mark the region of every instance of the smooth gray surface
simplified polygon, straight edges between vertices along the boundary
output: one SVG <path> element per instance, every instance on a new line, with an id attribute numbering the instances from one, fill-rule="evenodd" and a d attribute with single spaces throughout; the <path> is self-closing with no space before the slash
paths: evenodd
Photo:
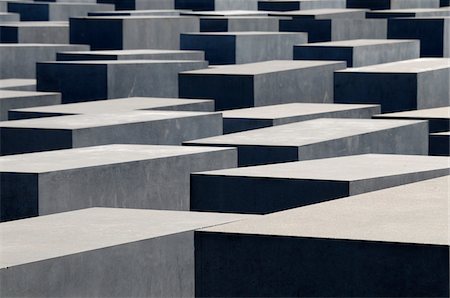
<path id="1" fill-rule="evenodd" d="M 2 295 L 34 297 L 44 296 L 63 297 L 87 297 L 98 296 L 107 297 L 120 296 L 125 297 L 149 296 L 182 297 L 194 295 L 194 257 L 193 230 L 248 218 L 242 215 L 165 211 L 98 208 L 83 210 L 0 224 L 2 239 L 2 262 L 0 272 L 2 287 Z"/>
<path id="2" fill-rule="evenodd" d="M 249 130 L 259 128 L 274 126 L 320 118 L 369 118 L 380 111 L 379 105 L 362 105 L 340 104 L 326 104 L 304 103 L 292 103 L 290 104 L 285 104 L 251 108 L 230 110 L 223 111 L 224 127 L 224 133 L 229 133 Z"/>
<path id="3" fill-rule="evenodd" d="M 107 145 L 102 146 L 7 156 L 0 158 L 1 192 L 1 221 L 61 212 L 91 207 L 104 207 L 179 210 L 190 210 L 190 172 L 237 167 L 237 157 L 236 150 L 231 148 L 215 148 L 172 146 L 126 145 Z"/>
<path id="4" fill-rule="evenodd" d="M 395 186 L 442 176 L 450 174 L 450 159 L 446 157 L 410 155 L 367 154 L 277 164 L 246 167 L 197 173 L 191 174 L 191 210 L 250 213 L 267 213 L 321 202 Z"/>
<path id="5" fill-rule="evenodd" d="M 61 104 L 61 97 L 59 93 L 36 92 L 26 91 L 22 91 L 0 90 L 0 121 L 4 121 L 8 120 L 8 112 L 10 109 L 25 108 L 30 107 L 43 106 L 53 104 Z"/>
<path id="6" fill-rule="evenodd" d="M 2 155 L 92 146 L 118 143 L 135 144 L 149 144 L 176 145 L 188 140 L 222 134 L 222 118 L 220 113 L 168 111 L 150 111 L 132 111 L 128 112 L 78 115 L 40 118 L 0 122 L 1 151 Z"/>
<path id="7" fill-rule="evenodd" d="M 414 40 L 391 40 L 369 39 L 355 39 L 357 40 L 338 41 L 298 45 L 294 46 L 294 59 L 299 60 L 342 60 L 346 61 L 348 67 L 358 67 L 397 61 L 420 58 L 420 41 Z"/>
<path id="8" fill-rule="evenodd" d="M 69 44 L 69 26 L 68 22 L 44 22 L 18 22 L 0 23 L 0 42 L 25 43 L 40 43 Z"/>
<path id="9" fill-rule="evenodd" d="M 191 51 L 169 50 L 163 50 L 145 49 L 141 50 L 110 50 L 88 51 L 66 52 L 59 52 L 57 55 L 57 61 L 68 61 L 91 60 L 136 60 L 141 59 L 146 60 L 150 59 L 161 60 L 204 60 L 204 53 L 201 51 Z"/>
<path id="10" fill-rule="evenodd" d="M 0 79 L 0 90 L 5 90 L 26 91 L 35 91 L 36 89 L 36 80 L 34 79 Z"/>
<path id="11" fill-rule="evenodd" d="M 351 0 L 347 0 L 347 7 L 354 8 L 366 8 L 374 10 L 375 9 L 406 9 L 427 8 L 439 8 L 439 0 L 381 0 L 369 1 Z"/>
<path id="12" fill-rule="evenodd" d="M 91 114 L 114 113 L 127 112 L 137 110 L 161 110 L 184 111 L 193 111 L 214 112 L 214 101 L 208 100 L 169 98 L 140 97 L 125 98 L 93 101 L 87 102 L 60 105 L 54 105 L 38 107 L 9 110 L 9 120 L 14 120 L 45 117 L 84 114 Z"/>
<path id="13" fill-rule="evenodd" d="M 270 61 L 237 65 L 222 66 L 194 71 L 180 72 L 179 77 L 179 96 L 191 98 L 211 98 L 215 100 L 217 110 L 240 108 L 297 102 L 331 103 L 333 98 L 333 71 L 345 68 L 345 62 L 315 61 L 299 61 L 275 60 Z"/>
<path id="14" fill-rule="evenodd" d="M 52 91 L 61 92 L 63 103 L 68 103 L 104 99 L 143 96 L 162 97 L 178 97 L 178 72 L 205 68 L 209 64 L 205 61 L 192 60 L 100 60 L 98 61 L 73 61 L 41 62 L 37 64 L 37 90 L 42 91 Z M 84 88 L 78 88 L 81 83 Z"/>
<path id="15" fill-rule="evenodd" d="M 405 8 L 403 9 L 376 10 L 370 11 L 366 14 L 367 18 L 389 18 L 410 17 L 435 17 L 450 16 L 450 8 Z"/>
<path id="16" fill-rule="evenodd" d="M 369 153 L 419 154 L 426 155 L 428 151 L 427 139 L 428 135 L 428 125 L 426 121 L 420 121 L 357 119 L 317 119 L 306 121 L 247 131 L 185 142 L 186 145 L 227 146 L 238 147 L 240 166 L 323 158 L 356 154 Z"/>
<path id="17" fill-rule="evenodd" d="M 36 62 L 40 61 L 53 60 L 56 58 L 56 52 L 66 50 L 84 50 L 89 49 L 83 45 L 69 45 L 47 44 L 36 44 L 32 43 L 26 44 L 4 44 L 0 44 L 0 79 L 13 78 L 34 79 L 36 75 Z"/>
<path id="18" fill-rule="evenodd" d="M 367 296 L 389 297 L 398 296 L 449 296 L 449 263 L 445 261 L 449 256 L 448 217 L 449 191 L 450 179 L 446 177 L 428 180 L 277 213 L 236 223 L 226 224 L 196 232 L 196 296 L 238 296 L 295 296 L 299 292 L 307 296 L 328 296 L 332 297 Z"/>
<path id="19" fill-rule="evenodd" d="M 367 10 L 363 9 L 355 9 L 333 8 L 325 8 L 323 9 L 318 9 L 298 10 L 282 12 L 272 12 L 268 15 L 274 16 L 278 16 L 291 17 L 297 19 L 333 19 L 337 18 L 352 19 L 364 19 L 366 14 Z"/>
<path id="20" fill-rule="evenodd" d="M 431 108 L 446 106 L 450 103 L 450 91 L 449 87 L 450 73 L 450 59 L 446 58 L 422 58 L 363 67 L 336 71 L 334 80 L 335 86 L 334 101 L 342 103 L 374 103 L 381 104 L 382 112 L 395 112 L 407 110 Z"/>

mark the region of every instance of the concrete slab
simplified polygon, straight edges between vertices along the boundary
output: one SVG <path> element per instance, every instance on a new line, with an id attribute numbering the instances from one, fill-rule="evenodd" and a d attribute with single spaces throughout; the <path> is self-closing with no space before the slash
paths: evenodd
<path id="1" fill-rule="evenodd" d="M 262 11 L 256 10 L 246 10 L 241 9 L 237 10 L 222 10 L 200 11 L 192 11 L 186 10 L 181 12 L 181 15 L 191 16 L 204 17 L 223 17 L 250 16 L 268 16 L 269 12 Z"/>
<path id="2" fill-rule="evenodd" d="M 37 91 L 52 91 L 61 92 L 63 103 L 68 103 L 104 99 L 142 96 L 163 97 L 178 97 L 178 72 L 205 68 L 209 64 L 205 61 L 194 60 L 101 60 L 95 61 L 73 61 L 41 62 L 37 64 Z M 83 84 L 83 88 L 78 87 Z"/>
<path id="3" fill-rule="evenodd" d="M 35 91 L 36 89 L 36 80 L 34 79 L 0 79 L 0 90 L 6 90 L 27 91 Z"/>
<path id="4" fill-rule="evenodd" d="M 384 114 L 374 115 L 373 118 L 380 119 L 392 119 L 415 120 L 429 120 L 429 128 L 430 132 L 441 132 L 450 130 L 450 106 L 437 108 L 407 111 L 394 113 L 388 113 Z"/>
<path id="5" fill-rule="evenodd" d="M 246 1 L 238 0 L 175 0 L 175 9 L 187 9 L 197 11 L 218 11 L 241 10 L 251 10 L 255 11 L 258 10 L 258 0 L 244 0 Z"/>
<path id="6" fill-rule="evenodd" d="M 435 155 L 450 156 L 450 131 L 448 131 L 444 132 L 434 133 L 430 134 L 429 144 L 429 149 L 430 155 Z"/>
<path id="7" fill-rule="evenodd" d="M 270 296 L 289 297 L 302 293 L 306 296 L 326 297 L 371 296 L 385 297 L 404 296 L 449 296 L 449 263 L 441 261 L 449 258 L 448 213 L 450 177 L 446 176 L 369 193 L 272 214 L 232 224 L 221 225 L 196 232 L 196 295 L 203 297 L 221 297 L 244 296 L 266 297 Z M 371 273 L 361 275 L 369 268 Z"/>
<path id="8" fill-rule="evenodd" d="M 154 110 L 177 111 L 193 111 L 214 112 L 214 101 L 210 100 L 183 99 L 177 98 L 134 97 L 130 98 L 126 98 L 105 100 L 60 105 L 53 105 L 37 107 L 17 109 L 9 109 L 9 113 L 7 113 L 9 120 L 14 120 L 35 118 L 72 115 L 85 114 L 91 114 L 114 113 L 127 112 L 137 110 Z"/>
<path id="9" fill-rule="evenodd" d="M 220 113 L 192 112 L 166 111 L 132 111 L 128 112 L 51 117 L 0 122 L 1 149 L 0 154 L 4 155 L 33 152 L 83 147 L 108 144 L 149 144 L 178 145 L 185 141 L 222 134 L 222 118 Z"/>
<path id="10" fill-rule="evenodd" d="M 147 49 L 141 50 L 110 50 L 88 51 L 83 51 L 61 52 L 57 53 L 57 61 L 69 61 L 92 60 L 147 60 L 205 60 L 203 51 L 192 51 L 170 50 L 159 50 Z"/>
<path id="11" fill-rule="evenodd" d="M 271 61 L 218 67 L 200 70 L 183 72 L 179 73 L 179 96 L 190 98 L 211 98 L 215 100 L 216 110 L 251 107 L 296 102 L 331 103 L 333 98 L 333 71 L 345 68 L 345 62 L 315 61 L 299 61 L 275 60 Z"/>
<path id="12" fill-rule="evenodd" d="M 230 32 L 251 31 L 274 32 L 279 32 L 279 18 L 275 17 L 259 16 L 221 16 L 215 17 L 200 17 L 200 32 Z"/>
<path id="13" fill-rule="evenodd" d="M 266 127 L 276 126 L 290 123 L 322 118 L 370 118 L 380 110 L 379 105 L 361 105 L 339 104 L 326 104 L 304 103 L 293 103 L 289 104 L 285 104 L 251 108 L 230 110 L 223 111 L 224 133 L 230 133 Z"/>
<path id="14" fill-rule="evenodd" d="M 444 58 L 423 58 L 410 60 L 336 71 L 334 80 L 335 84 L 334 97 L 335 102 L 340 103 L 372 103 L 381 104 L 381 109 L 383 113 L 419 109 L 431 108 L 447 106 L 450 101 L 450 91 L 448 83 L 450 79 L 450 59 Z"/>
<path id="15" fill-rule="evenodd" d="M 0 23 L 0 42 L 5 43 L 5 42 L 12 43 L 26 43 L 69 44 L 69 27 L 68 22 L 9 22 L 9 23 Z"/>
<path id="16" fill-rule="evenodd" d="M 450 17 L 417 17 L 413 18 L 393 18 L 388 20 L 388 38 L 408 38 L 419 39 L 421 43 L 421 57 L 450 57 Z"/>
<path id="17" fill-rule="evenodd" d="M 8 12 L 19 13 L 21 21 L 68 21 L 70 17 L 87 15 L 87 12 L 99 10 L 114 10 L 114 6 L 107 4 L 73 3 L 60 3 L 30 2 L 19 1 L 8 3 Z"/>
<path id="18" fill-rule="evenodd" d="M 406 60 L 420 58 L 420 42 L 416 40 L 401 40 L 357 39 L 355 40 L 339 41 L 307 44 L 294 46 L 294 59 L 299 60 L 343 60 L 347 62 L 347 67 L 357 67 Z"/>
<path id="19" fill-rule="evenodd" d="M 273 32 L 260 32 L 253 31 L 249 32 L 221 32 L 183 33 L 180 37 L 180 48 L 184 50 L 200 50 L 205 52 L 205 58 L 211 65 L 239 64 L 273 60 L 291 60 L 293 56 L 292 49 L 294 45 L 308 42 L 307 34 L 303 33 Z"/>
<path id="20" fill-rule="evenodd" d="M 420 8 L 438 8 L 440 5 L 439 0 L 371 0 L 347 0 L 347 8 L 365 8 L 374 10 L 378 9 L 382 9 L 386 10 L 391 9 L 397 9 Z"/>
<path id="21" fill-rule="evenodd" d="M 416 17 L 444 17 L 450 15 L 450 9 L 446 8 L 411 8 L 409 9 L 398 9 L 382 10 L 378 10 L 370 11 L 366 13 L 367 18 L 389 18 L 387 19 L 393 18 Z"/>
<path id="22" fill-rule="evenodd" d="M 0 173 L 2 180 L 1 193 L 1 220 L 3 221 L 61 212 L 91 207 L 105 207 L 176 210 L 190 210 L 190 172 L 213 170 L 236 167 L 237 163 L 236 149 L 230 148 L 219 148 L 168 146 L 134 145 L 107 145 L 103 146 L 15 155 L 0 157 Z"/>
<path id="23" fill-rule="evenodd" d="M 270 12 L 269 15 L 272 16 L 285 17 L 289 17 L 295 19 L 317 19 L 315 20 L 324 19 L 333 19 L 337 18 L 352 19 L 364 19 L 367 11 L 366 9 L 357 9 L 335 8 L 324 8 L 320 9 L 295 10 L 281 12 Z"/>
<path id="24" fill-rule="evenodd" d="M 154 0 L 150 1 L 146 0 L 96 0 L 100 3 L 105 3 L 114 4 L 116 10 L 135 10 L 156 9 L 173 9 L 175 6 L 174 1 L 160 0 Z"/>
<path id="25" fill-rule="evenodd" d="M 84 45 L 52 44 L 28 43 L 15 44 L 7 43 L 0 43 L 0 65 L 2 66 L 0 69 L 0 79 L 11 78 L 15 78 L 34 79 L 36 75 L 36 62 L 50 60 L 55 60 L 57 51 L 86 50 L 89 48 Z"/>
<path id="26" fill-rule="evenodd" d="M 71 296 L 84 297 L 101 296 L 105 297 L 120 296 L 135 297 L 139 296 L 182 297 L 194 296 L 194 230 L 248 218 L 243 215 L 202 213 L 174 211 L 140 210 L 117 208 L 93 208 L 89 209 L 0 224 L 0 229 L 2 236 L 2 259 L 0 273 L 3 294 L 9 296 L 37 297 L 42 296 L 67 297 Z"/>
<path id="27" fill-rule="evenodd" d="M 346 0 L 259 0 L 258 3 L 258 10 L 269 11 L 282 11 L 305 10 L 313 9 L 330 8 L 346 8 Z"/>
<path id="28" fill-rule="evenodd" d="M 18 14 L 5 12 L 0 12 L 0 22 L 14 22 L 19 21 L 20 17 Z"/>
<path id="29" fill-rule="evenodd" d="M 170 9 L 154 9 L 152 10 L 124 10 L 104 11 L 90 12 L 89 11 L 88 16 L 164 16 L 179 16 L 181 11 L 180 10 Z"/>
<path id="30" fill-rule="evenodd" d="M 59 93 L 36 92 L 28 91 L 20 91 L 4 90 L 0 90 L 0 121 L 4 121 L 8 120 L 8 110 L 13 109 L 24 108 L 57 104 L 61 104 L 61 97 Z"/>
<path id="31" fill-rule="evenodd" d="M 199 22 L 198 18 L 185 16 L 106 16 L 102 17 L 78 17 L 70 19 L 70 43 L 86 44 L 90 45 L 91 50 L 114 50 L 137 49 L 163 49 L 178 50 L 180 45 L 179 40 L 180 33 L 187 32 L 199 32 Z"/>
<path id="32" fill-rule="evenodd" d="M 449 157 L 435 156 L 370 154 L 312 160 L 212 171 L 191 174 L 191 210 L 249 213 L 267 213 L 321 202 L 414 182 L 447 175 L 450 173 L 450 161 Z"/>
<path id="33" fill-rule="evenodd" d="M 419 154 L 426 155 L 428 151 L 427 141 L 428 137 L 428 125 L 426 121 L 384 120 L 362 119 L 315 119 L 312 120 L 230 134 L 187 142 L 183 144 L 190 145 L 219 146 L 232 146 L 238 148 L 239 156 L 239 165 L 243 166 L 323 158 L 356 154 L 369 153 Z"/>

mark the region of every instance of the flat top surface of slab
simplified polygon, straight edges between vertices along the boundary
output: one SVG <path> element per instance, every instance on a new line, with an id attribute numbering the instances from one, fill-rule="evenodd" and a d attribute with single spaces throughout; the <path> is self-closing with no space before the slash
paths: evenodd
<path id="1" fill-rule="evenodd" d="M 162 15 L 111 15 L 105 16 L 101 15 L 103 16 L 93 16 L 81 17 L 82 20 L 83 19 L 92 19 L 113 20 L 161 20 L 165 19 L 170 20 L 185 20 L 194 19 L 193 16 L 186 16 L 180 15 L 182 16 Z M 80 19 L 80 17 L 77 17 L 77 19 Z"/>
<path id="2" fill-rule="evenodd" d="M 258 119 L 273 119 L 306 115 L 331 112 L 344 111 L 348 110 L 375 107 L 378 105 L 341 104 L 333 104 L 311 103 L 292 103 L 288 104 L 284 104 L 249 108 L 232 110 L 222 111 L 223 118 L 235 118 Z"/>
<path id="3" fill-rule="evenodd" d="M 36 80 L 34 79 L 18 79 L 14 78 L 12 79 L 1 79 L 0 82 L 0 88 L 4 88 L 19 87 L 23 86 L 36 85 Z"/>
<path id="4" fill-rule="evenodd" d="M 279 146 L 300 146 L 362 134 L 419 123 L 419 120 L 403 120 L 359 119 L 351 119 L 335 118 L 333 119 L 321 118 L 312 120 L 299 122 L 276 126 L 234 133 L 213 137 L 190 141 L 185 143 L 212 144 L 254 145 Z"/>
<path id="5" fill-rule="evenodd" d="M 69 27 L 69 23 L 64 21 L 27 21 L 25 22 L 10 22 L 0 23 L 0 27 Z"/>
<path id="6" fill-rule="evenodd" d="M 350 68 L 342 70 L 338 70 L 337 72 L 358 72 L 381 73 L 415 73 L 424 72 L 447 68 L 450 68 L 450 58 L 421 58 L 417 59 L 407 60 L 401 61 L 388 63 L 375 65 L 367 66 L 356 68 Z"/>
<path id="7" fill-rule="evenodd" d="M 369 12 L 372 13 L 387 13 L 385 14 L 394 13 L 419 13 L 438 12 L 445 12 L 450 11 L 450 8 L 446 7 L 441 7 L 443 8 L 409 8 L 399 9 L 379 10 L 373 10 Z"/>
<path id="8" fill-rule="evenodd" d="M 382 114 L 376 115 L 376 117 L 387 118 L 394 118 L 417 119 L 450 119 L 450 106 L 446 107 L 442 107 L 429 109 L 423 109 L 400 112 Z"/>
<path id="9" fill-rule="evenodd" d="M 55 113 L 72 114 L 91 114 L 110 113 L 121 111 L 129 111 L 143 109 L 147 109 L 171 106 L 181 105 L 210 102 L 210 100 L 192 99 L 168 98 L 146 97 L 132 97 L 128 98 L 103 100 L 66 104 L 34 107 L 30 108 L 16 109 L 13 111 L 30 112 Z M 0 99 L 3 92 L 0 90 Z"/>
<path id="10" fill-rule="evenodd" d="M 0 223 L 0 232 L 2 241 L 0 247 L 1 251 L 0 268 L 4 268 L 87 251 L 179 233 L 239 220 L 251 217 L 245 215 L 218 213 L 148 210 L 142 210 L 118 208 L 92 208 L 82 210 L 2 223 Z"/>
<path id="11" fill-rule="evenodd" d="M 0 101 L 1 99 L 10 98 L 31 97 L 43 96 L 50 95 L 59 95 L 59 93 L 51 92 L 44 92 L 28 91 L 24 91 L 4 90 L 0 90 Z"/>
<path id="12" fill-rule="evenodd" d="M 132 65 L 139 64 L 186 64 L 196 62 L 205 62 L 200 60 L 157 60 L 144 59 L 140 60 L 94 60 L 72 61 L 46 61 L 42 63 L 50 64 L 71 65 L 105 65 L 126 64 Z"/>
<path id="13" fill-rule="evenodd" d="M 345 62 L 338 62 L 308 60 L 298 60 L 294 61 L 286 60 L 274 60 L 262 62 L 224 66 L 181 72 L 184 74 L 202 74 L 209 75 L 207 74 L 215 75 L 213 74 L 222 75 L 255 75 L 267 73 L 286 71 L 305 68 L 310 68 L 323 66 L 330 65 L 345 65 Z"/>
<path id="14" fill-rule="evenodd" d="M 271 12 L 270 15 L 289 16 L 312 16 L 321 15 L 338 14 L 342 14 L 358 12 L 365 12 L 369 10 L 363 9 L 356 9 L 334 8 L 324 8 L 322 9 L 317 9 L 297 10 L 293 11 L 277 12 Z"/>
<path id="15" fill-rule="evenodd" d="M 136 123 L 163 120 L 200 116 L 205 115 L 217 114 L 219 113 L 197 112 L 171 111 L 157 111 L 149 110 L 147 111 L 135 111 L 115 113 L 110 113 L 63 116 L 38 118 L 20 120 L 6 121 L 0 122 L 0 128 L 12 127 L 19 128 L 63 129 L 69 130 L 116 125 L 131 123 Z"/>
<path id="16" fill-rule="evenodd" d="M 289 236 L 296 237 L 361 240 L 426 244 L 449 245 L 449 230 L 450 176 L 446 176 L 359 195 L 275 213 L 243 221 L 204 229 L 209 232 Z"/>
<path id="17" fill-rule="evenodd" d="M 266 31 L 268 32 L 260 31 L 245 31 L 233 32 L 229 31 L 227 32 L 196 32 L 182 33 L 185 35 L 189 35 L 210 36 L 256 36 L 254 35 L 263 36 L 269 36 L 276 35 L 274 36 L 287 35 L 301 35 L 306 33 L 300 32 L 276 32 L 270 31 L 272 32 Z"/>
<path id="18" fill-rule="evenodd" d="M 36 43 L 0 43 L 0 48 L 41 48 L 45 47 L 50 48 L 57 48 L 66 47 L 71 48 L 82 47 L 86 47 L 85 45 L 75 44 L 56 44 Z"/>
<path id="19" fill-rule="evenodd" d="M 431 134 L 431 135 L 442 136 L 450 136 L 450 131 L 446 131 L 448 132 L 440 132 Z"/>
<path id="20" fill-rule="evenodd" d="M 121 163 L 178 156 L 208 152 L 215 152 L 225 150 L 231 150 L 230 148 L 181 146 L 146 145 L 113 144 L 109 145 L 60 150 L 32 153 L 12 155 L 4 156 L 0 157 L 0 172 L 36 173 L 40 173 L 65 170 L 79 168 Z"/>
<path id="21" fill-rule="evenodd" d="M 334 181 L 352 181 L 412 173 L 423 172 L 444 169 L 450 169 L 450 157 L 410 155 L 378 154 L 364 154 L 362 155 L 356 155 L 303 161 L 237 168 L 203 172 L 208 174 L 229 176 L 252 177 L 263 177 L 293 179 L 325 180 Z"/>
<path id="22" fill-rule="evenodd" d="M 67 51 L 61 52 L 59 53 L 68 54 L 72 54 L 95 55 L 129 55 L 150 54 L 162 54 L 185 53 L 196 53 L 201 52 L 203 51 L 181 50 L 170 50 L 148 49 L 128 49 L 126 50 L 106 50 L 84 51 Z"/>
<path id="23" fill-rule="evenodd" d="M 269 12 L 263 11 L 243 10 L 222 10 L 218 11 L 195 11 L 191 12 L 183 11 L 182 14 L 185 15 L 190 15 L 209 16 L 207 15 L 216 16 L 231 16 L 252 15 L 262 15 L 260 16 L 268 15 Z"/>
<path id="24" fill-rule="evenodd" d="M 315 47 L 313 46 L 327 47 L 325 46 L 334 47 L 355 47 L 362 46 L 381 45 L 385 44 L 387 45 L 392 44 L 409 43 L 414 41 L 415 40 L 395 39 L 356 39 L 354 40 L 348 40 L 338 41 L 324 42 L 314 43 L 302 45 L 298 45 L 300 46 Z"/>

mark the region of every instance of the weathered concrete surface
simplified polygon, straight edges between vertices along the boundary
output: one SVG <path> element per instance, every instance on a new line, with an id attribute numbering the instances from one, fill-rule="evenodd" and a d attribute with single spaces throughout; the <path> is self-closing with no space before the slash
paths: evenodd
<path id="1" fill-rule="evenodd" d="M 448 130 L 447 132 L 443 132 L 435 133 L 430 134 L 430 138 L 429 142 L 430 146 L 429 149 L 430 155 L 435 155 L 450 156 L 450 133 Z"/>
<path id="2" fill-rule="evenodd" d="M 229 32 L 252 31 L 275 32 L 279 31 L 279 18 L 275 17 L 259 16 L 204 16 L 200 18 L 200 32 Z"/>
<path id="3" fill-rule="evenodd" d="M 5 90 L 26 91 L 35 91 L 36 89 L 36 80 L 34 79 L 0 79 L 0 90 Z"/>
<path id="4" fill-rule="evenodd" d="M 59 93 L 36 92 L 28 91 L 20 91 L 4 90 L 0 90 L 0 121 L 8 120 L 8 112 L 10 109 L 14 109 L 31 107 L 61 104 L 61 97 Z"/>
<path id="5" fill-rule="evenodd" d="M 442 132 L 450 130 L 450 106 L 437 108 L 407 111 L 394 113 L 389 113 L 374 115 L 373 118 L 382 119 L 392 119 L 415 120 L 429 120 L 429 132 Z"/>
<path id="6" fill-rule="evenodd" d="M 110 50 L 88 51 L 83 51 L 61 52 L 57 53 L 57 61 L 69 61 L 92 60 L 140 60 L 138 59 L 147 60 L 151 59 L 158 60 L 204 60 L 204 53 L 201 51 L 191 51 L 169 50 L 157 50 L 147 49 L 141 50 Z"/>
<path id="7" fill-rule="evenodd" d="M 374 10 L 377 9 L 399 9 L 422 8 L 436 8 L 440 7 L 440 0 L 371 0 L 367 0 L 363 1 L 359 0 L 347 0 L 347 7 L 352 8 L 366 8 Z"/>
<path id="8" fill-rule="evenodd" d="M 69 27 L 68 22 L 10 22 L 0 24 L 0 42 L 5 43 L 36 43 L 59 44 L 69 44 Z"/>
<path id="9" fill-rule="evenodd" d="M 333 71 L 345 68 L 345 62 L 315 61 L 298 61 L 276 60 L 272 61 L 235 65 L 223 66 L 193 71 L 180 72 L 179 77 L 179 96 L 190 98 L 211 98 L 215 100 L 217 110 L 269 105 L 285 103 L 298 102 L 331 103 L 333 98 Z"/>
<path id="10" fill-rule="evenodd" d="M 80 115 L 40 118 L 0 122 L 0 133 L 1 141 L 0 154 L 4 155 L 33 152 L 111 144 L 147 144 L 178 145 L 185 141 L 222 134 L 222 118 L 220 113 L 166 111 L 131 111 L 128 112 Z"/>
<path id="11" fill-rule="evenodd" d="M 86 50 L 89 48 L 84 45 L 72 45 L 50 44 L 34 44 L 36 43 L 18 44 L 2 43 L 0 46 L 0 79 L 11 78 L 20 78 L 31 79 L 36 77 L 36 62 L 40 61 L 55 60 L 56 52 L 61 51 L 82 50 Z"/>
<path id="12" fill-rule="evenodd" d="M 200 50 L 205 52 L 205 58 L 209 63 L 214 65 L 237 64 L 249 63 L 272 60 L 291 60 L 293 57 L 292 49 L 294 45 L 308 42 L 307 34 L 303 33 L 273 32 L 265 32 L 247 31 L 245 32 L 219 32 L 185 33 L 180 35 L 180 48 L 184 50 Z"/>
<path id="13" fill-rule="evenodd" d="M 435 156 L 368 154 L 312 160 L 283 163 L 195 173 L 191 175 L 191 210 L 249 213 L 267 213 L 321 202 L 423 180 L 448 175 L 450 171 L 450 161 L 449 157 Z"/>
<path id="14" fill-rule="evenodd" d="M 403 61 L 336 71 L 334 80 L 335 84 L 334 97 L 335 102 L 344 103 L 372 103 L 381 104 L 381 109 L 383 113 L 388 112 L 393 112 L 416 109 L 421 109 L 448 106 L 450 99 L 450 59 L 446 58 L 422 58 Z"/>
<path id="15" fill-rule="evenodd" d="M 304 103 L 293 103 L 289 104 L 285 104 L 251 108 L 230 110 L 223 111 L 224 129 L 224 133 L 230 133 L 266 127 L 275 126 L 320 118 L 370 118 L 380 110 L 379 105 L 362 105 L 340 104 L 326 104 Z"/>
<path id="16" fill-rule="evenodd" d="M 138 210 L 118 208 L 91 208 L 91 209 L 76 211 L 0 224 L 2 240 L 9 244 L 2 247 L 0 278 L 3 296 L 40 297 L 44 296 L 63 297 L 91 297 L 95 296 L 108 297 L 194 297 L 195 282 L 194 277 L 194 230 L 244 219 L 248 217 L 243 215 L 201 213 L 174 211 Z"/>
<path id="17" fill-rule="evenodd" d="M 346 8 L 346 0 L 259 0 L 258 3 L 258 10 L 269 11 L 283 11 L 304 10 L 308 10 L 326 8 Z"/>
<path id="18" fill-rule="evenodd" d="M 1 221 L 62 212 L 91 207 L 108 207 L 180 210 L 190 210 L 190 172 L 213 170 L 237 167 L 237 151 L 232 148 L 219 148 L 168 146 L 134 145 L 107 145 L 103 146 L 25 154 L 0 157 L 1 195 Z"/>
<path id="19" fill-rule="evenodd" d="M 219 146 L 230 146 L 238 148 L 239 156 L 239 165 L 242 166 L 323 158 L 356 154 L 371 153 L 418 154 L 425 156 L 428 152 L 428 125 L 426 121 L 420 121 L 357 119 L 317 119 L 306 121 L 230 134 L 187 142 L 183 144 L 190 145 Z"/>
<path id="20" fill-rule="evenodd" d="M 449 260 L 448 213 L 450 177 L 447 176 L 369 193 L 272 214 L 232 224 L 227 224 L 205 229 L 195 233 L 196 261 L 196 295 L 200 297 L 290 297 L 300 295 L 312 297 L 363 297 L 428 296 L 445 297 L 449 295 L 449 263 L 444 260 Z"/>
<path id="21" fill-rule="evenodd" d="M 299 60 L 343 60 L 347 62 L 347 67 L 359 67 L 377 64 L 420 58 L 420 42 L 416 40 L 399 40 L 359 39 L 354 40 L 339 41 L 298 45 L 294 46 L 294 59 Z"/>
<path id="22" fill-rule="evenodd" d="M 178 97 L 178 72 L 205 68 L 209 64 L 205 61 L 176 60 L 100 60 L 98 61 L 71 61 L 43 62 L 37 64 L 37 90 L 42 91 L 52 91 L 61 92 L 63 103 L 97 100 L 102 99 L 143 96 L 162 97 Z M 83 84 L 83 88 L 78 87 Z"/>
<path id="23" fill-rule="evenodd" d="M 8 116 L 9 120 L 14 120 L 68 115 L 89 114 L 118 113 L 139 110 L 193 111 L 214 112 L 214 101 L 210 100 L 183 99 L 177 98 L 134 97 L 133 97 L 125 98 L 105 100 L 59 105 L 55 105 L 27 108 L 9 110 Z"/>
<path id="24" fill-rule="evenodd" d="M 92 50 L 152 49 L 165 49 L 178 50 L 180 45 L 179 38 L 180 33 L 187 32 L 199 32 L 199 18 L 183 16 L 106 16 L 104 17 L 82 17 L 70 19 L 70 39 L 71 43 L 89 44 Z"/>
<path id="25" fill-rule="evenodd" d="M 423 17 L 417 18 L 397 18 L 389 19 L 388 24 L 388 38 L 410 38 L 419 39 L 421 43 L 421 57 L 450 57 L 450 17 Z"/>

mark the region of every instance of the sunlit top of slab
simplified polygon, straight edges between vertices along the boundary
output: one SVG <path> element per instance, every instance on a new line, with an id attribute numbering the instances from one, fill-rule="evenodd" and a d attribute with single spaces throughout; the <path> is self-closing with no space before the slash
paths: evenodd
<path id="1" fill-rule="evenodd" d="M 348 72 L 375 73 L 417 73 L 437 70 L 442 69 L 450 69 L 450 58 L 420 58 L 418 59 L 407 60 L 401 61 L 388 63 L 368 66 L 356 68 L 350 68 L 342 70 L 338 70 L 337 72 Z"/>

